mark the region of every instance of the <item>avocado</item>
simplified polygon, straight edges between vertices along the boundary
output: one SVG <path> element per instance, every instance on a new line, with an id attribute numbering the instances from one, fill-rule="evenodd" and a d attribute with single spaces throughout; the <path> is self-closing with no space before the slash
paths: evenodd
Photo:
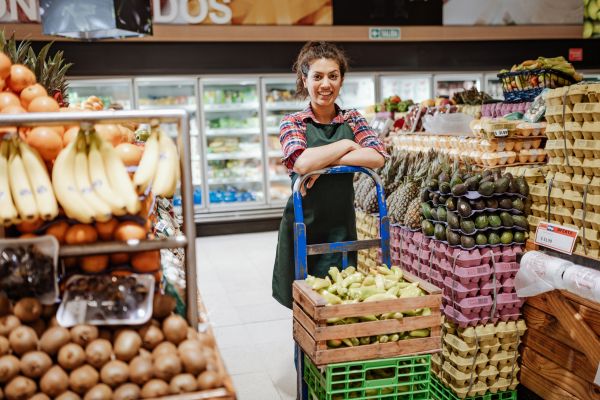
<path id="1" fill-rule="evenodd" d="M 468 187 L 468 190 L 475 191 L 477 190 L 480 182 L 482 178 L 481 179 L 481 175 L 475 175 L 466 180 L 465 183 Z"/>
<path id="2" fill-rule="evenodd" d="M 512 208 L 512 202 L 510 198 L 503 198 L 499 200 L 498 205 L 499 203 L 499 208 L 506 209 L 508 209 L 507 210 Z"/>
<path id="3" fill-rule="evenodd" d="M 437 209 L 437 215 L 438 221 L 441 221 L 446 222 L 447 220 L 447 213 L 446 209 L 442 206 L 439 206 Z"/>
<path id="4" fill-rule="evenodd" d="M 428 202 L 427 204 L 425 202 L 421 204 L 421 208 L 423 216 L 426 219 L 431 219 L 432 215 L 431 214 L 431 207 Z"/>
<path id="5" fill-rule="evenodd" d="M 462 219 L 460 226 L 461 226 L 461 230 L 467 234 L 471 234 L 475 232 L 476 229 L 473 221 L 469 219 L 464 219 L 463 221 Z"/>
<path id="6" fill-rule="evenodd" d="M 495 188 L 494 192 L 499 194 L 506 193 L 509 187 L 510 182 L 508 178 L 503 177 L 495 181 Z"/>
<path id="7" fill-rule="evenodd" d="M 488 244 L 492 245 L 496 245 L 500 243 L 500 237 L 497 233 L 493 232 L 488 235 Z"/>
<path id="8" fill-rule="evenodd" d="M 513 179 L 513 175 L 509 172 L 508 172 L 504 174 L 504 178 L 505 177 L 509 179 Z"/>
<path id="9" fill-rule="evenodd" d="M 522 195 L 524 196 L 528 196 L 529 194 L 529 187 L 524 177 L 519 177 L 517 178 L 516 179 L 516 183 L 518 188 L 518 192 Z"/>
<path id="10" fill-rule="evenodd" d="M 469 236 L 463 236 L 465 235 L 461 236 L 461 244 L 463 248 L 469 249 L 474 247 L 476 242 L 474 238 Z"/>
<path id="11" fill-rule="evenodd" d="M 485 199 L 486 207 L 487 208 L 493 209 L 497 209 L 499 207 L 499 203 L 497 199 L 493 198 L 487 198 L 489 199 Z"/>
<path id="12" fill-rule="evenodd" d="M 500 217 L 498 215 L 494 214 L 490 214 L 487 218 L 488 219 L 488 223 L 490 227 L 494 227 L 494 228 L 502 226 L 502 221 Z"/>
<path id="13" fill-rule="evenodd" d="M 471 206 L 469 205 L 468 201 L 463 198 L 458 199 L 457 208 L 459 215 L 464 218 L 471 216 L 472 212 Z"/>
<path id="14" fill-rule="evenodd" d="M 502 178 L 502 174 L 500 170 L 494 170 L 492 174 L 493 176 L 495 181 L 496 181 Z"/>
<path id="15" fill-rule="evenodd" d="M 437 194 L 433 192 L 430 192 L 428 196 L 429 200 L 433 200 Z"/>
<path id="16" fill-rule="evenodd" d="M 479 185 L 478 191 L 481 195 L 485 196 L 489 196 L 493 194 L 495 190 L 495 186 L 494 183 L 490 182 L 484 182 Z"/>
<path id="17" fill-rule="evenodd" d="M 458 185 L 463 183 L 463 181 L 460 176 L 459 174 L 455 174 L 452 178 L 450 182 L 450 185 L 452 188 Z"/>
<path id="18" fill-rule="evenodd" d="M 482 210 L 486 208 L 485 200 L 483 199 L 478 199 L 470 202 L 472 209 L 477 210 Z"/>
<path id="19" fill-rule="evenodd" d="M 487 182 L 494 182 L 494 179 L 492 175 L 487 175 L 489 176 L 484 177 L 480 180 L 479 185 L 480 185 Z"/>
<path id="20" fill-rule="evenodd" d="M 478 233 L 475 238 L 476 244 L 482 246 L 487 244 L 487 239 L 486 235 L 482 233 Z"/>
<path id="21" fill-rule="evenodd" d="M 429 221 L 423 220 L 421 224 L 421 226 L 422 230 L 425 235 L 430 237 L 434 235 L 434 225 Z"/>
<path id="22" fill-rule="evenodd" d="M 447 172 L 443 171 L 438 177 L 438 181 L 440 185 L 443 182 L 448 182 L 449 184 L 450 178 Z"/>
<path id="23" fill-rule="evenodd" d="M 429 181 L 427 186 L 429 190 L 434 191 L 438 190 L 438 186 L 439 186 L 438 180 L 434 179 L 433 179 Z"/>
<path id="24" fill-rule="evenodd" d="M 452 187 L 452 194 L 455 196 L 461 196 L 467 193 L 468 189 L 467 185 L 463 184 L 459 184 L 457 185 Z"/>
<path id="25" fill-rule="evenodd" d="M 480 215 L 476 217 L 475 221 L 475 225 L 476 229 L 481 229 L 479 230 L 486 229 L 488 226 L 488 218 L 484 215 Z"/>
<path id="26" fill-rule="evenodd" d="M 482 174 L 483 178 L 485 178 L 489 176 L 492 176 L 492 171 L 490 170 L 484 170 Z"/>
<path id="27" fill-rule="evenodd" d="M 437 240 L 446 240 L 446 233 L 444 225 L 440 224 L 436 224 L 434 230 L 434 235 Z"/>
<path id="28" fill-rule="evenodd" d="M 440 206 L 439 197 L 440 199 L 440 195 L 436 193 L 437 194 L 434 194 L 432 201 L 432 203 L 436 208 L 439 204 Z"/>
<path id="29" fill-rule="evenodd" d="M 512 227 L 513 225 L 513 220 L 512 216 L 508 212 L 504 211 L 500 213 L 500 218 L 504 227 Z"/>
<path id="30" fill-rule="evenodd" d="M 511 176 L 510 175 L 509 181 L 509 185 L 508 192 L 511 193 L 519 193 L 518 188 L 518 186 L 515 178 Z"/>
<path id="31" fill-rule="evenodd" d="M 454 198 L 453 197 L 449 197 L 445 204 L 447 210 L 451 211 L 455 211 L 456 209 L 456 202 Z"/>
<path id="32" fill-rule="evenodd" d="M 461 241 L 461 237 L 458 233 L 454 232 L 448 227 L 447 226 L 446 232 L 447 240 L 450 245 L 455 246 L 459 245 Z"/>
<path id="33" fill-rule="evenodd" d="M 447 213 L 447 222 L 449 226 L 453 229 L 459 229 L 460 227 L 460 220 L 458 216 L 455 212 L 449 211 Z"/>
<path id="34" fill-rule="evenodd" d="M 520 227 L 524 229 L 527 229 L 529 225 L 528 222 L 527 218 L 521 215 L 514 215 L 516 216 L 512 216 L 513 222 L 514 225 Z"/>
<path id="35" fill-rule="evenodd" d="M 526 238 L 524 232 L 515 232 L 513 238 L 515 242 L 520 243 L 524 243 Z"/>
<path id="36" fill-rule="evenodd" d="M 431 216 L 431 220 L 436 221 L 438 220 L 437 212 L 435 208 L 431 208 L 430 211 Z"/>
<path id="37" fill-rule="evenodd" d="M 450 196 L 440 195 L 439 199 L 438 200 L 438 205 L 445 205 L 446 202 L 449 197 Z"/>
<path id="38" fill-rule="evenodd" d="M 503 231 L 500 238 L 502 244 L 511 244 L 513 241 L 513 233 L 510 231 Z"/>
<path id="39" fill-rule="evenodd" d="M 426 202 L 431 199 L 429 197 L 430 193 L 426 190 L 422 190 L 420 194 L 420 198 L 422 202 Z"/>
<path id="40" fill-rule="evenodd" d="M 439 186 L 440 193 L 447 194 L 451 192 L 451 185 L 447 182 L 441 182 Z"/>
<path id="41" fill-rule="evenodd" d="M 525 204 L 523 203 L 522 199 L 518 198 L 515 198 L 512 202 L 512 208 L 522 212 L 525 208 Z"/>

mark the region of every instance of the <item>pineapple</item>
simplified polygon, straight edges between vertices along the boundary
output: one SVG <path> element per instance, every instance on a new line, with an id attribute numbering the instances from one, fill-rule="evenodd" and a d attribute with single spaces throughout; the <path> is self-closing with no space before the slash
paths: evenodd
<path id="1" fill-rule="evenodd" d="M 369 191 L 367 195 L 363 204 L 364 204 L 365 210 L 368 214 L 377 213 L 378 211 L 377 191 L 375 185 L 373 185 L 371 189 Z"/>
<path id="2" fill-rule="evenodd" d="M 406 213 L 404 217 L 404 225 L 412 229 L 418 229 L 421 224 L 421 218 L 422 218 L 421 214 L 420 199 L 416 198 L 411 201 L 409 205 Z"/>

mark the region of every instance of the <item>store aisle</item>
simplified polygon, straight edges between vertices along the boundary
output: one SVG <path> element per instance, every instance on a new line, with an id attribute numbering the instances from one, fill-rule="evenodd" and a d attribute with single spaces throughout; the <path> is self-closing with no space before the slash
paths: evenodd
<path id="1" fill-rule="evenodd" d="M 209 317 L 214 327 L 216 338 L 228 370 L 232 377 L 240 400 L 282 400 L 295 399 L 295 370 L 293 362 L 292 312 L 271 298 L 271 276 L 275 255 L 277 232 L 208 237 L 197 239 L 198 278 L 200 291 L 209 313 Z"/>

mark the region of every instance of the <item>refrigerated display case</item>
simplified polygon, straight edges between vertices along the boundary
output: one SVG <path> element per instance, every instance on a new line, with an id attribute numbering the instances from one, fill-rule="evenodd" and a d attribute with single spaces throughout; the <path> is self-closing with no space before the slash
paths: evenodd
<path id="1" fill-rule="evenodd" d="M 119 79 L 84 79 L 70 78 L 68 81 L 68 95 L 69 103 L 75 106 L 79 106 L 83 102 L 90 96 L 98 96 L 103 102 L 105 110 L 114 104 L 118 104 L 125 110 L 133 109 L 134 101 L 132 79 L 127 78 Z"/>
<path id="2" fill-rule="evenodd" d="M 374 105 L 376 100 L 375 85 L 375 75 L 368 74 L 346 74 L 337 102 L 342 109 L 347 109 L 354 108 L 361 112 L 363 115 L 367 114 L 370 108 Z"/>
<path id="3" fill-rule="evenodd" d="M 481 90 L 483 78 L 482 74 L 478 73 L 466 73 L 464 74 L 438 74 L 434 75 L 434 94 L 436 97 L 445 96 L 452 98 L 455 93 L 470 89 L 475 87 L 479 90 Z"/>
<path id="4" fill-rule="evenodd" d="M 485 86 L 484 91 L 488 94 L 494 99 L 500 100 L 504 100 L 503 90 L 502 88 L 502 84 L 500 80 L 497 76 L 497 73 L 489 73 L 485 75 Z"/>
<path id="5" fill-rule="evenodd" d="M 402 75 L 384 75 L 380 77 L 380 96 L 379 101 L 383 101 L 384 99 L 397 94 L 402 100 L 412 100 L 416 103 L 432 98 L 432 75 L 418 75 L 404 74 Z"/>
<path id="6" fill-rule="evenodd" d="M 257 77 L 213 77 L 200 79 L 200 94 L 202 109 L 201 113 L 203 144 L 205 151 L 205 165 L 208 194 L 208 210 L 238 209 L 265 203 L 265 185 L 263 161 L 263 150 L 260 120 L 259 81 Z"/>

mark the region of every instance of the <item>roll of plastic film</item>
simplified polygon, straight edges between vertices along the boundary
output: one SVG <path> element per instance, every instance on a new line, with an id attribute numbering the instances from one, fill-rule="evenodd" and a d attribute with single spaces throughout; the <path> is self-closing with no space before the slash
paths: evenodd
<path id="1" fill-rule="evenodd" d="M 573 263 L 559 258 L 550 256 L 541 252 L 532 251 L 527 253 L 521 258 L 520 269 L 515 279 L 515 285 L 517 293 L 520 297 L 528 297 L 556 289 L 564 289 L 563 275 L 567 269 L 575 267 Z"/>

